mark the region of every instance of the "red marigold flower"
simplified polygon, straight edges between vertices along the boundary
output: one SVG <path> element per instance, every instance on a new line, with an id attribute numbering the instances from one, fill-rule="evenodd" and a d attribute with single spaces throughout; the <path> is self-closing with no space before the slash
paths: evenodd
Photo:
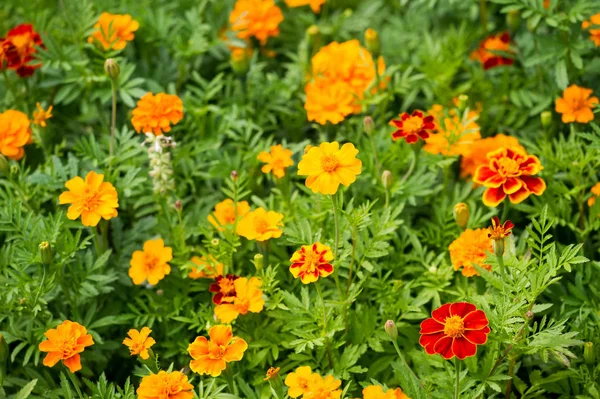
<path id="1" fill-rule="evenodd" d="M 9 31 L 5 38 L 0 38 L 0 70 L 4 68 L 6 62 L 6 69 L 15 70 L 20 77 L 32 76 L 34 70 L 40 68 L 42 64 L 30 64 L 31 61 L 35 60 L 36 47 L 43 47 L 43 43 L 39 33 L 35 32 L 31 24 L 22 24 Z"/>
<path id="2" fill-rule="evenodd" d="M 390 125 L 396 127 L 396 131 L 391 134 L 394 141 L 403 138 L 410 144 L 417 142 L 419 137 L 424 140 L 428 138 L 430 133 L 435 129 L 434 117 L 430 115 L 426 116 L 421 111 L 415 110 L 411 115 L 405 112 L 400 115 L 399 119 L 391 120 Z"/>
<path id="3" fill-rule="evenodd" d="M 488 237 L 495 241 L 498 240 L 503 240 L 504 238 L 509 236 L 514 225 L 510 220 L 506 220 L 503 225 L 497 216 L 492 217 L 492 225 L 489 229 L 490 231 Z"/>
<path id="4" fill-rule="evenodd" d="M 506 32 L 501 33 L 489 36 L 481 42 L 479 48 L 471 53 L 470 58 L 481 62 L 485 70 L 502 65 L 513 65 L 514 60 L 498 54 L 498 52 L 510 53 L 514 52 L 510 48 L 510 43 L 511 39 L 509 34 Z"/>
<path id="5" fill-rule="evenodd" d="M 487 336 L 490 332 L 488 319 L 483 311 L 476 309 L 475 305 L 465 302 L 459 302 L 444 305 L 432 312 L 432 317 L 423 321 L 420 327 L 421 336 L 419 342 L 425 349 L 428 354 L 432 355 L 437 353 L 446 359 L 450 359 L 455 356 L 461 360 L 476 354 L 477 346 L 487 343 Z"/>
<path id="6" fill-rule="evenodd" d="M 214 282 L 209 286 L 209 292 L 216 293 L 216 294 L 213 298 L 213 303 L 217 305 L 221 304 L 223 302 L 232 302 L 236 296 L 236 291 L 234 281 L 240 277 L 232 274 L 228 274 L 225 276 L 220 275 L 216 277 Z"/>
<path id="7" fill-rule="evenodd" d="M 321 277 L 325 277 L 329 275 L 333 272 L 333 267 L 331 263 L 333 259 L 333 254 L 329 246 L 317 242 L 311 245 L 303 245 L 300 250 L 296 251 L 290 260 L 292 263 L 290 267 L 290 271 L 295 278 L 301 277 L 302 283 L 307 284 L 317 281 Z"/>

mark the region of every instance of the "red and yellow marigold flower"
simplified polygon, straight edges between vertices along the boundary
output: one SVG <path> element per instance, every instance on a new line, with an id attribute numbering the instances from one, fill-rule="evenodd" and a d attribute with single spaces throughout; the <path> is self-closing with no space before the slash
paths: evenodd
<path id="1" fill-rule="evenodd" d="M 506 220 L 503 225 L 500 220 L 496 215 L 492 219 L 492 225 L 489 229 L 488 237 L 493 240 L 502 240 L 507 237 L 511 235 L 511 231 L 514 225 L 510 220 Z"/>
<path id="2" fill-rule="evenodd" d="M 600 196 L 600 183 L 596 183 L 591 189 L 591 194 L 593 195 L 589 198 L 588 199 L 587 203 L 589 207 L 592 207 L 595 203 L 597 197 Z"/>
<path id="3" fill-rule="evenodd" d="M 292 8 L 304 6 L 309 5 L 314 13 L 319 13 L 322 5 L 327 1 L 325 0 L 285 0 L 285 2 L 287 6 Z"/>
<path id="4" fill-rule="evenodd" d="M 569 123 L 574 122 L 583 123 L 588 123 L 594 120 L 593 108 L 598 106 L 599 101 L 598 97 L 592 96 L 593 90 L 575 85 L 574 83 L 563 91 L 563 97 L 556 100 L 555 105 L 555 111 L 562 114 L 562 123 Z"/>
<path id="5" fill-rule="evenodd" d="M 273 211 L 267 211 L 262 207 L 248 213 L 238 222 L 237 229 L 237 234 L 249 240 L 264 241 L 274 238 L 280 238 L 283 232 L 280 227 L 284 227 L 282 221 L 284 215 Z"/>
<path id="6" fill-rule="evenodd" d="M 270 367 L 267 371 L 265 378 L 264 377 L 263 381 L 266 381 L 274 379 L 279 375 L 280 367 Z"/>
<path id="7" fill-rule="evenodd" d="M 525 148 L 521 146 L 517 138 L 502 134 L 498 134 L 495 136 L 481 139 L 473 141 L 462 154 L 460 169 L 460 173 L 461 177 L 466 177 L 474 175 L 476 170 L 479 166 L 488 164 L 487 154 L 502 147 L 516 149 L 520 151 L 525 151 Z"/>
<path id="8" fill-rule="evenodd" d="M 346 117 L 354 112 L 355 108 L 355 98 L 350 87 L 346 82 L 340 81 L 331 81 L 321 78 L 316 78 L 315 80 L 306 84 L 305 88 L 306 100 L 304 106 L 309 121 L 315 121 L 321 125 L 325 125 L 329 122 L 335 125 L 343 121 Z"/>
<path id="9" fill-rule="evenodd" d="M 183 104 L 181 99 L 176 95 L 161 93 L 155 95 L 151 93 L 147 93 L 137 102 L 137 106 L 132 112 L 132 117 L 131 121 L 137 133 L 145 133 L 150 132 L 157 136 L 159 136 L 170 131 L 172 125 L 177 124 L 183 117 Z"/>
<path id="10" fill-rule="evenodd" d="M 8 110 L 0 114 L 0 153 L 8 158 L 15 160 L 19 160 L 24 156 L 25 152 L 23 147 L 32 142 L 32 132 L 29 119 L 26 114 L 15 110 Z"/>
<path id="11" fill-rule="evenodd" d="M 235 296 L 230 304 L 223 301 L 215 307 L 215 316 L 223 323 L 229 323 L 237 318 L 240 314 L 245 316 L 248 312 L 257 313 L 262 312 L 264 305 L 264 301 L 260 287 L 263 283 L 258 277 L 246 278 L 241 277 L 234 281 L 235 292 Z"/>
<path id="12" fill-rule="evenodd" d="M 47 125 L 46 121 L 51 118 L 53 117 L 52 112 L 53 107 L 51 104 L 47 110 L 45 110 L 41 107 L 40 102 L 36 103 L 37 111 L 33 111 L 33 119 L 32 123 L 36 125 L 38 125 L 42 127 L 46 127 Z"/>
<path id="13" fill-rule="evenodd" d="M 459 302 L 444 305 L 432 312 L 432 317 L 423 321 L 420 328 L 420 343 L 429 355 L 439 354 L 446 359 L 450 359 L 455 356 L 461 360 L 476 354 L 477 346 L 487 343 L 487 336 L 490 332 L 488 319 L 483 311 L 476 309 L 475 305 L 465 302 Z"/>
<path id="14" fill-rule="evenodd" d="M 294 372 L 289 373 L 286 377 L 284 382 L 287 387 L 288 385 L 288 396 L 292 398 L 296 398 L 302 395 L 308 395 L 312 390 L 315 384 L 317 375 L 319 374 L 313 373 L 310 366 L 302 366 L 297 368 Z"/>
<path id="15" fill-rule="evenodd" d="M 227 363 L 241 360 L 249 345 L 243 339 L 233 336 L 231 326 L 221 325 L 210 327 L 209 334 L 210 340 L 203 336 L 197 337 L 188 347 L 187 351 L 193 359 L 190 362 L 190 369 L 195 372 L 201 374 L 208 374 L 214 377 L 219 376 L 227 368 Z"/>
<path id="16" fill-rule="evenodd" d="M 474 263 L 487 270 L 491 270 L 491 265 L 485 263 L 487 256 L 487 252 L 493 252 L 492 241 L 488 236 L 489 229 L 467 229 L 462 232 L 460 236 L 450 244 L 449 249 L 452 264 L 455 271 L 462 269 L 462 274 L 467 277 L 475 276 L 479 274 L 473 266 Z"/>
<path id="17" fill-rule="evenodd" d="M 71 373 L 74 373 L 82 368 L 80 360 L 80 355 L 85 348 L 94 344 L 92 336 L 88 334 L 86 328 L 78 323 L 66 320 L 55 329 L 50 329 L 43 334 L 48 338 L 39 344 L 39 351 L 48 353 L 43 361 L 44 366 L 52 367 L 62 360 L 66 367 L 68 367 Z"/>
<path id="18" fill-rule="evenodd" d="M 495 67 L 505 65 L 512 65 L 514 60 L 500 53 L 511 54 L 515 52 L 510 47 L 511 40 L 510 36 L 507 32 L 503 32 L 489 36 L 481 42 L 479 48 L 471 53 L 471 58 L 480 62 L 485 70 Z"/>
<path id="19" fill-rule="evenodd" d="M 0 38 L 0 71 L 4 68 L 11 70 L 15 70 L 20 77 L 24 77 L 31 76 L 35 70 L 41 67 L 41 63 L 30 64 L 35 60 L 36 47 L 43 47 L 43 43 L 39 34 L 33 28 L 32 24 L 21 24 L 9 31 L 5 38 Z"/>
<path id="20" fill-rule="evenodd" d="M 233 302 L 236 296 L 236 291 L 234 282 L 240 277 L 232 274 L 227 274 L 226 276 L 220 275 L 216 277 L 214 282 L 209 286 L 209 292 L 216 294 L 213 297 L 213 302 L 217 305 L 224 303 L 229 303 Z"/>
<path id="21" fill-rule="evenodd" d="M 189 273 L 188 272 L 188 277 L 192 279 L 207 278 L 213 279 L 223 274 L 224 265 L 216 260 L 211 254 L 209 257 L 203 256 L 201 257 L 195 256 L 191 258 L 191 262 L 199 267 L 193 267 Z"/>
<path id="22" fill-rule="evenodd" d="M 121 50 L 125 48 L 128 42 L 134 40 L 134 32 L 139 29 L 139 23 L 128 14 L 112 14 L 105 12 L 100 15 L 97 23 L 94 26 L 95 31 L 87 39 L 88 43 L 96 43 L 103 47 L 104 50 Z"/>
<path id="23" fill-rule="evenodd" d="M 435 128 L 434 121 L 434 117 L 430 115 L 426 116 L 420 111 L 416 110 L 411 114 L 405 112 L 399 115 L 399 119 L 394 119 L 389 124 L 397 129 L 397 130 L 391 134 L 394 141 L 404 138 L 408 144 L 416 143 L 420 137 L 423 141 L 428 138 L 430 134 Z"/>
<path id="24" fill-rule="evenodd" d="M 507 196 L 512 203 L 517 204 L 525 200 L 529 195 L 534 194 L 538 196 L 542 195 L 546 188 L 545 182 L 540 177 L 533 177 L 543 169 L 539 159 L 533 155 L 528 155 L 526 152 L 515 149 L 507 148 L 501 148 L 487 154 L 488 160 L 488 164 L 479 166 L 476 171 L 473 177 L 473 181 L 486 187 L 483 197 L 483 202 L 486 206 L 495 207 L 499 205 Z"/>
<path id="25" fill-rule="evenodd" d="M 357 175 L 361 174 L 362 162 L 356 156 L 359 152 L 352 143 L 346 143 L 340 148 L 338 142 L 324 142 L 318 147 L 312 147 L 302 158 L 298 166 L 298 175 L 307 177 L 305 185 L 315 193 L 320 193 L 325 195 L 334 194 L 338 191 L 339 185 L 341 184 L 347 187 L 355 181 Z"/>
<path id="26" fill-rule="evenodd" d="M 261 168 L 262 172 L 266 174 L 271 173 L 277 178 L 281 178 L 285 176 L 285 169 L 290 166 L 295 165 L 291 157 L 293 153 L 290 149 L 284 149 L 282 145 L 278 144 L 270 147 L 270 152 L 263 151 L 259 153 L 257 159 L 266 164 Z"/>
<path id="27" fill-rule="evenodd" d="M 362 390 L 363 399 L 411 399 L 405 394 L 404 394 L 400 388 L 393 389 L 389 389 L 384 392 L 381 386 L 375 385 L 370 386 L 366 387 Z"/>
<path id="28" fill-rule="evenodd" d="M 130 262 L 130 268 L 128 273 L 134 284 L 139 285 L 147 281 L 150 285 L 155 285 L 167 275 L 171 273 L 171 267 L 167 262 L 172 261 L 172 248 L 165 246 L 162 238 L 152 240 L 147 240 L 144 244 L 142 252 L 138 250 L 133 252 Z"/>
<path id="29" fill-rule="evenodd" d="M 465 155 L 472 144 L 481 138 L 479 125 L 476 123 L 479 113 L 474 110 L 470 110 L 465 118 L 457 112 L 457 108 L 452 108 L 448 109 L 436 103 L 428 112 L 429 115 L 433 116 L 436 133 L 432 134 L 426 139 L 426 143 L 422 150 L 434 154 L 440 154 L 448 156 L 461 155 Z"/>
<path id="30" fill-rule="evenodd" d="M 131 329 L 127 332 L 128 337 L 124 339 L 122 343 L 129 348 L 131 356 L 135 356 L 139 355 L 141 359 L 147 360 L 150 357 L 149 350 L 156 342 L 153 338 L 149 336 L 152 331 L 149 327 L 144 327 L 139 331 L 135 329 Z"/>
<path id="31" fill-rule="evenodd" d="M 237 0 L 234 8 L 229 17 L 231 28 L 237 35 L 241 39 L 248 39 L 254 36 L 264 46 L 270 37 L 275 37 L 279 35 L 279 25 L 284 19 L 283 14 L 280 8 L 276 6 L 274 0 Z"/>
<path id="32" fill-rule="evenodd" d="M 188 377 L 179 371 L 167 372 L 163 370 L 155 374 L 151 374 L 142 378 L 140 385 L 136 391 L 137 395 L 137 399 L 193 399 L 194 395 L 193 389 L 193 385 L 188 382 Z"/>
<path id="33" fill-rule="evenodd" d="M 582 22 L 582 28 L 588 30 L 590 35 L 589 39 L 598 47 L 600 47 L 600 13 L 590 16 L 590 19 Z M 597 28 L 589 28 L 595 25 Z"/>
<path id="34" fill-rule="evenodd" d="M 333 267 L 331 263 L 333 259 L 333 254 L 329 246 L 317 242 L 311 245 L 303 245 L 300 250 L 296 251 L 290 259 L 291 264 L 290 271 L 295 278 L 301 277 L 302 283 L 307 284 L 317 281 L 321 277 L 325 277 L 329 275 L 333 272 Z"/>
<path id="35" fill-rule="evenodd" d="M 239 201 L 235 207 L 232 199 L 226 199 L 220 202 L 216 205 L 214 210 L 208 217 L 208 221 L 214 226 L 221 231 L 224 230 L 224 226 L 235 224 L 236 219 L 243 218 L 246 214 L 250 212 L 250 207 L 248 201 Z"/>
<path id="36" fill-rule="evenodd" d="M 90 171 L 86 176 L 85 180 L 78 176 L 66 182 L 65 187 L 69 190 L 62 193 L 59 197 L 59 204 L 70 204 L 67 213 L 67 217 L 71 220 L 75 220 L 81 216 L 82 225 L 93 227 L 97 225 L 101 219 L 108 220 L 118 215 L 117 208 L 119 207 L 117 191 L 113 185 L 108 182 L 104 182 L 104 174 L 98 174 L 94 171 Z"/>

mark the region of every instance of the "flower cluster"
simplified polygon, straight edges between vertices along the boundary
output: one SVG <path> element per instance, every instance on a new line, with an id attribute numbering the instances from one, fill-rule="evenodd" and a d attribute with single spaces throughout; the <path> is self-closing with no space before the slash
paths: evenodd
<path id="1" fill-rule="evenodd" d="M 510 48 L 511 40 L 510 35 L 506 32 L 491 35 L 481 42 L 479 48 L 471 53 L 471 58 L 480 62 L 485 70 L 504 65 L 513 65 L 514 60 L 508 56 L 515 52 Z"/>
<path id="2" fill-rule="evenodd" d="M 128 42 L 134 40 L 134 32 L 139 29 L 139 23 L 128 14 L 111 14 L 103 11 L 94 27 L 95 31 L 88 38 L 88 43 L 94 43 L 99 45 L 105 50 L 121 50 L 125 48 Z"/>
<path id="3" fill-rule="evenodd" d="M 33 118 L 32 123 L 36 125 L 38 125 L 42 127 L 46 127 L 47 125 L 47 120 L 53 117 L 52 112 L 53 107 L 51 104 L 46 111 L 41 106 L 39 102 L 36 105 L 37 110 L 33 112 Z"/>
<path id="4" fill-rule="evenodd" d="M 151 374 L 142 378 L 140 385 L 136 391 L 137 399 L 193 399 L 194 395 L 193 389 L 193 385 L 188 382 L 188 377 L 180 371 L 173 371 L 169 372 L 162 370 L 155 374 Z"/>
<path id="5" fill-rule="evenodd" d="M 82 369 L 80 355 L 85 348 L 94 344 L 92 336 L 88 334 L 86 328 L 78 323 L 66 320 L 54 329 L 49 329 L 44 335 L 48 338 L 39 344 L 39 351 L 48 353 L 43 361 L 44 366 L 52 367 L 61 361 L 68 367 L 72 374 Z"/>
<path id="6" fill-rule="evenodd" d="M 195 265 L 188 274 L 188 277 L 192 279 L 207 278 L 213 279 L 223 274 L 224 267 L 223 263 L 218 262 L 212 255 L 207 258 L 206 256 L 199 257 L 195 256 L 191 258 L 191 262 L 195 264 Z"/>
<path id="7" fill-rule="evenodd" d="M 163 93 L 159 93 L 155 95 L 151 93 L 146 93 L 137 103 L 136 107 L 132 112 L 132 123 L 137 133 L 152 133 L 157 136 L 159 136 L 170 131 L 172 125 L 177 124 L 183 117 L 183 104 L 181 99 L 177 96 Z"/>
<path id="8" fill-rule="evenodd" d="M 262 151 L 257 158 L 260 162 L 267 163 L 262 168 L 262 172 L 267 174 L 272 173 L 277 178 L 281 178 L 285 176 L 285 169 L 290 166 L 294 165 L 292 158 L 292 151 L 288 149 L 284 149 L 280 143 L 279 145 L 271 146 L 269 152 Z"/>
<path id="9" fill-rule="evenodd" d="M 222 232 L 226 226 L 235 224 L 237 220 L 243 217 L 250 212 L 250 204 L 246 201 L 239 201 L 235 207 L 233 200 L 228 198 L 216 204 L 214 211 L 208 216 L 208 221 L 216 228 Z"/>
<path id="10" fill-rule="evenodd" d="M 492 242 L 489 238 L 487 229 L 467 229 L 462 232 L 460 236 L 450 244 L 449 249 L 451 259 L 454 270 L 458 270 L 462 268 L 462 274 L 467 277 L 475 276 L 479 274 L 473 266 L 474 263 L 487 270 L 491 270 L 491 265 L 484 263 L 487 257 L 487 253 L 493 251 Z"/>
<path id="11" fill-rule="evenodd" d="M 245 351 L 249 345 L 242 339 L 233 335 L 231 326 L 221 325 L 210 327 L 209 334 L 210 340 L 203 336 L 199 336 L 188 346 L 187 350 L 192 359 L 190 362 L 190 369 L 194 372 L 201 374 L 207 374 L 217 378 L 227 367 L 227 363 L 241 360 Z"/>
<path id="12" fill-rule="evenodd" d="M 479 166 L 488 164 L 487 154 L 503 147 L 514 149 L 520 151 L 525 151 L 525 149 L 519 142 L 517 138 L 500 133 L 492 137 L 489 137 L 473 141 L 463 152 L 462 155 L 460 167 L 460 175 L 465 178 L 474 175 Z"/>
<path id="13" fill-rule="evenodd" d="M 155 285 L 171 272 L 171 266 L 167 263 L 173 259 L 172 248 L 164 246 L 164 240 L 160 239 L 149 240 L 144 243 L 142 251 L 137 250 L 133 252 L 130 262 L 130 268 L 128 273 L 134 284 L 138 285 L 143 284 L 146 280 L 150 285 Z"/>
<path id="14" fill-rule="evenodd" d="M 589 39 L 596 45 L 594 46 L 600 47 L 600 26 L 600 13 L 591 16 L 589 20 L 582 21 L 582 28 L 588 31 L 590 35 Z M 596 26 L 595 29 L 591 27 Z"/>
<path id="15" fill-rule="evenodd" d="M 146 133 L 146 137 L 144 144 L 149 145 L 147 150 L 150 165 L 152 169 L 149 173 L 153 180 L 153 191 L 158 194 L 164 195 L 169 191 L 175 190 L 175 182 L 173 178 L 173 170 L 171 162 L 171 155 L 168 149 L 175 146 L 176 144 L 171 137 L 162 135 L 156 136 L 151 133 Z"/>
<path id="16" fill-rule="evenodd" d="M 37 51 L 36 47 L 44 47 L 40 34 L 36 32 L 31 24 L 22 24 L 10 30 L 4 38 L 0 38 L 0 70 L 4 69 L 13 70 L 21 77 L 27 77 L 33 75 L 34 71 L 42 66 L 41 63 L 31 63 L 36 61 L 35 54 Z"/>
<path id="17" fill-rule="evenodd" d="M 340 388 L 341 384 L 341 380 L 335 379 L 331 374 L 324 377 L 317 373 L 313 373 L 309 366 L 302 366 L 287 375 L 284 382 L 288 389 L 288 394 L 290 398 L 297 398 L 301 396 L 304 399 L 340 399 L 342 392 Z"/>
<path id="18" fill-rule="evenodd" d="M 365 387 L 362 391 L 363 399 L 410 399 L 400 388 L 392 389 L 388 389 L 385 393 L 381 386 L 375 385 Z"/>
<path id="19" fill-rule="evenodd" d="M 403 138 L 405 139 L 406 143 L 411 144 L 416 143 L 420 137 L 423 141 L 429 138 L 431 133 L 435 130 L 434 118 L 432 115 L 424 116 L 422 111 L 415 110 L 411 115 L 405 112 L 399 115 L 399 119 L 397 119 L 390 121 L 390 125 L 397 129 L 392 134 L 393 141 Z"/>
<path id="20" fill-rule="evenodd" d="M 261 289 L 262 282 L 258 277 L 253 277 L 249 279 L 245 277 L 240 277 L 233 280 L 234 296 L 231 295 L 231 290 L 225 295 L 221 295 L 220 303 L 216 306 L 214 311 L 217 319 L 224 323 L 229 323 L 236 319 L 240 315 L 244 315 L 249 312 L 258 313 L 263 310 L 265 301 L 262 297 L 263 293 Z M 222 279 L 218 282 L 221 283 Z"/>
<path id="21" fill-rule="evenodd" d="M 126 346 L 129 347 L 130 353 L 133 357 L 139 355 L 141 359 L 145 360 L 150 358 L 149 350 L 156 342 L 153 338 L 149 336 L 152 331 L 149 327 L 144 327 L 139 331 L 135 329 L 131 329 L 127 332 L 128 337 L 124 339 L 122 343 Z"/>
<path id="22" fill-rule="evenodd" d="M 276 6 L 274 0 L 237 0 L 234 8 L 229 17 L 231 28 L 236 33 L 238 38 L 243 39 L 255 38 L 259 41 L 261 45 L 265 45 L 270 37 L 275 37 L 279 35 L 279 25 L 284 19 L 283 14 L 280 8 Z"/>
<path id="23" fill-rule="evenodd" d="M 316 281 L 321 277 L 325 277 L 329 275 L 333 272 L 333 267 L 331 263 L 333 259 L 333 254 L 329 246 L 317 242 L 311 245 L 303 245 L 300 250 L 296 251 L 290 259 L 291 265 L 289 270 L 295 278 L 300 278 L 303 284 L 308 284 Z"/>
<path id="24" fill-rule="evenodd" d="M 327 1 L 325 0 L 285 0 L 286 5 L 291 8 L 300 7 L 304 6 L 309 5 L 314 13 L 319 13 L 322 5 Z"/>
<path id="25" fill-rule="evenodd" d="M 588 199 L 587 203 L 589 207 L 591 207 L 595 204 L 596 200 L 596 198 L 600 196 L 600 183 L 597 183 L 591 188 L 591 192 L 592 196 L 588 198 Z"/>
<path id="26" fill-rule="evenodd" d="M 565 89 L 563 92 L 563 97 L 556 100 L 555 105 L 555 112 L 562 113 L 562 123 L 570 123 L 574 122 L 583 123 L 588 123 L 594 120 L 593 108 L 599 105 L 599 101 L 598 97 L 592 96 L 593 90 L 578 86 L 574 84 Z"/>
<path id="27" fill-rule="evenodd" d="M 433 118 L 436 133 L 431 135 L 425 139 L 426 143 L 423 150 L 433 154 L 442 154 L 447 156 L 460 155 L 465 155 L 472 144 L 481 138 L 480 132 L 480 128 L 476 121 L 479 115 L 477 111 L 471 110 L 464 115 L 460 113 L 457 107 L 447 108 L 435 103 L 428 112 Z"/>
<path id="28" fill-rule="evenodd" d="M 279 238 L 283 233 L 281 228 L 283 225 L 282 223 L 283 215 L 274 211 L 268 211 L 261 207 L 247 213 L 244 216 L 239 222 L 236 230 L 237 234 L 249 240 L 264 241 L 274 238 Z"/>
<path id="29" fill-rule="evenodd" d="M 0 114 L 0 153 L 10 159 L 19 160 L 25 155 L 24 146 L 32 142 L 32 132 L 30 122 L 26 114 L 15 110 L 8 110 Z"/>

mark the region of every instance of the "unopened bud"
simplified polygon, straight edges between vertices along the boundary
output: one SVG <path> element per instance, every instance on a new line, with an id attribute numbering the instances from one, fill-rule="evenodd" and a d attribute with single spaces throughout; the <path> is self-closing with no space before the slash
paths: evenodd
<path id="1" fill-rule="evenodd" d="M 249 58 L 247 49 L 243 48 L 234 48 L 231 53 L 231 64 L 232 68 L 236 74 L 241 75 L 245 75 L 249 68 Z"/>
<path id="2" fill-rule="evenodd" d="M 181 200 L 176 200 L 174 205 L 176 210 L 179 211 L 181 211 L 183 206 Z"/>
<path id="3" fill-rule="evenodd" d="M 256 270 L 260 272 L 263 268 L 264 264 L 264 256 L 261 254 L 259 253 L 254 256 L 254 264 L 256 268 Z"/>
<path id="4" fill-rule="evenodd" d="M 217 246 L 218 246 L 220 242 L 219 239 L 215 238 L 211 240 L 211 244 L 216 247 Z"/>
<path id="5" fill-rule="evenodd" d="M 464 111 L 466 108 L 468 104 L 469 97 L 468 96 L 464 94 L 460 94 L 458 97 L 458 101 L 457 106 L 460 112 Z"/>
<path id="6" fill-rule="evenodd" d="M 375 130 L 375 125 L 373 120 L 372 117 L 368 116 L 366 116 L 363 121 L 363 124 L 365 132 L 369 135 L 371 135 Z"/>
<path id="7" fill-rule="evenodd" d="M 44 241 L 39 244 L 39 247 L 41 259 L 42 264 L 47 266 L 51 264 L 53 259 L 53 256 L 51 244 L 47 241 Z"/>
<path id="8" fill-rule="evenodd" d="M 456 223 L 461 229 L 465 229 L 468 223 L 470 215 L 470 211 L 468 205 L 462 202 L 456 204 L 453 209 L 453 213 L 454 219 Z"/>
<path id="9" fill-rule="evenodd" d="M 586 364 L 591 365 L 595 364 L 595 354 L 593 342 L 586 342 L 584 345 L 584 350 L 583 354 L 584 358 Z"/>
<path id="10" fill-rule="evenodd" d="M 320 42 L 321 34 L 319 27 L 316 25 L 311 25 L 307 30 L 306 32 L 309 44 L 312 46 L 316 46 Z"/>
<path id="11" fill-rule="evenodd" d="M 235 181 L 238 179 L 239 175 L 237 171 L 235 170 L 233 170 L 230 175 L 231 179 Z"/>
<path id="12" fill-rule="evenodd" d="M 160 296 L 164 295 L 164 290 L 162 289 L 158 289 L 156 292 L 157 295 Z"/>
<path id="13" fill-rule="evenodd" d="M 9 166 L 8 161 L 1 153 L 0 155 L 0 175 L 5 174 L 7 174 L 9 170 Z"/>
<path id="14" fill-rule="evenodd" d="M 10 165 L 10 173 L 11 175 L 15 175 L 19 173 L 19 165 L 16 163 L 12 163 L 14 164 Z"/>
<path id="15" fill-rule="evenodd" d="M 518 10 L 511 10 L 513 11 L 509 11 L 506 15 L 506 20 L 507 24 L 511 30 L 512 32 L 517 31 L 519 27 L 521 22 L 520 11 Z"/>
<path id="16" fill-rule="evenodd" d="M 381 177 L 382 183 L 384 187 L 386 190 L 390 188 L 392 181 L 392 175 L 391 171 L 387 170 L 384 170 Z"/>
<path id="17" fill-rule="evenodd" d="M 394 341 L 397 339 L 398 335 L 398 331 L 394 321 L 390 320 L 387 320 L 384 327 L 385 330 L 390 339 Z"/>
<path id="18" fill-rule="evenodd" d="M 540 117 L 541 123 L 544 128 L 546 128 L 550 126 L 552 122 L 552 113 L 549 111 L 543 111 L 540 115 Z"/>
<path id="19" fill-rule="evenodd" d="M 380 53 L 380 42 L 378 32 L 373 29 L 368 28 L 365 33 L 365 40 L 366 48 L 371 52 L 374 57 L 378 57 Z"/>
<path id="20" fill-rule="evenodd" d="M 106 73 L 109 77 L 111 80 L 116 81 L 118 78 L 120 74 L 120 68 L 116 61 L 110 58 L 105 61 L 104 68 Z"/>
<path id="21" fill-rule="evenodd" d="M 534 312 L 532 310 L 528 310 L 525 315 L 527 319 L 532 319 L 534 316 Z"/>
<path id="22" fill-rule="evenodd" d="M 353 14 L 353 10 L 349 8 L 348 8 L 344 10 L 343 15 L 346 18 L 350 18 Z"/>

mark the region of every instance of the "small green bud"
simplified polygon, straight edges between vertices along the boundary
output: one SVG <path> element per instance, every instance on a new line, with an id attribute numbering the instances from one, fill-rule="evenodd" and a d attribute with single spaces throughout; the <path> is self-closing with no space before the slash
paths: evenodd
<path id="1" fill-rule="evenodd" d="M 363 124 L 365 132 L 369 135 L 371 135 L 375 130 L 375 125 L 373 120 L 372 117 L 368 116 L 366 116 L 363 121 Z"/>
<path id="2" fill-rule="evenodd" d="M 220 240 L 216 238 L 215 238 L 211 240 L 211 244 L 216 247 L 217 246 L 219 246 Z"/>
<path id="3" fill-rule="evenodd" d="M 470 216 L 470 212 L 469 208 L 467 204 L 462 202 L 456 204 L 453 209 L 453 213 L 454 219 L 456 223 L 461 229 L 465 229 L 467 225 Z"/>
<path id="4" fill-rule="evenodd" d="M 231 53 L 231 58 L 230 60 L 232 68 L 236 74 L 242 76 L 246 74 L 249 68 L 249 63 L 250 59 L 248 51 L 246 48 L 234 48 Z"/>
<path id="5" fill-rule="evenodd" d="M 365 33 L 365 41 L 366 47 L 372 54 L 376 58 L 380 55 L 380 41 L 378 33 L 375 29 L 368 28 Z"/>
<path id="6" fill-rule="evenodd" d="M 384 327 L 385 330 L 390 339 L 394 341 L 397 339 L 398 335 L 398 331 L 394 321 L 390 320 L 387 320 Z"/>
<path id="7" fill-rule="evenodd" d="M 309 44 L 312 46 L 316 46 L 320 42 L 321 34 L 319 27 L 316 25 L 311 25 L 306 31 L 307 36 Z"/>
<path id="8" fill-rule="evenodd" d="M 381 180 L 383 185 L 386 190 L 390 188 L 392 181 L 392 175 L 391 171 L 387 170 L 384 170 L 382 174 Z"/>
<path id="9" fill-rule="evenodd" d="M 550 126 L 552 122 L 552 113 L 549 111 L 543 111 L 540 115 L 540 117 L 541 123 L 544 128 L 546 128 Z"/>
<path id="10" fill-rule="evenodd" d="M 346 18 L 350 18 L 353 14 L 353 10 L 349 8 L 348 8 L 344 10 L 343 15 Z"/>
<path id="11" fill-rule="evenodd" d="M 51 244 L 47 241 L 44 241 L 39 244 L 40 255 L 41 257 L 41 261 L 43 265 L 47 266 L 51 264 L 53 259 L 53 253 Z"/>
<path id="12" fill-rule="evenodd" d="M 178 200 L 175 201 L 174 206 L 177 211 L 181 211 L 183 206 L 182 203 L 182 201 L 178 199 Z"/>
<path id="13" fill-rule="evenodd" d="M 264 264 L 264 256 L 261 254 L 259 253 L 254 256 L 254 264 L 256 268 L 256 269 L 259 273 L 263 268 Z"/>
<path id="14" fill-rule="evenodd" d="M 460 94 L 458 97 L 458 102 L 457 107 L 459 110 L 461 112 L 465 110 L 468 104 L 469 97 L 468 96 L 464 94 Z"/>
<path id="15" fill-rule="evenodd" d="M 509 27 L 513 32 L 517 30 L 519 27 L 521 23 L 520 11 L 518 10 L 511 10 L 513 11 L 509 11 L 506 15 L 506 22 Z"/>
<path id="16" fill-rule="evenodd" d="M 584 345 L 584 359 L 586 364 L 591 365 L 595 364 L 595 354 L 593 342 L 586 342 Z"/>
<path id="17" fill-rule="evenodd" d="M 116 61 L 110 58 L 105 61 L 104 67 L 105 71 L 111 80 L 116 81 L 118 78 L 120 74 L 120 68 Z"/>

